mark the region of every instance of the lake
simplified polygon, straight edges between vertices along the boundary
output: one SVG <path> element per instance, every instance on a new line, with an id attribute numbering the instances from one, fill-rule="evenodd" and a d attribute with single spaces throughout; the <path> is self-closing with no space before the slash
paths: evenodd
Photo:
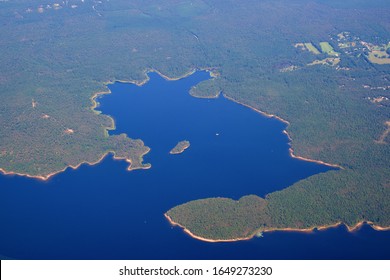
<path id="1" fill-rule="evenodd" d="M 276 119 L 267 118 L 248 108 L 225 99 L 222 95 L 215 99 L 194 98 L 188 94 L 189 89 L 200 81 L 211 78 L 207 72 L 199 71 L 189 77 L 176 81 L 166 81 L 155 73 L 149 73 L 150 81 L 141 87 L 132 84 L 120 83 L 108 85 L 113 94 L 101 96 L 99 110 L 115 119 L 117 129 L 110 134 L 126 133 L 129 137 L 142 139 L 151 149 L 144 161 L 152 164 L 152 169 L 126 172 L 127 162 L 114 160 L 109 155 L 99 164 L 93 166 L 83 165 L 76 170 L 69 169 L 45 181 L 16 176 L 0 176 L 0 256 L 19 259 L 372 259 L 388 259 L 390 255 L 390 232 L 378 232 L 365 225 L 357 232 L 349 233 L 344 226 L 310 233 L 279 232 L 267 233 L 261 238 L 231 243 L 208 243 L 193 239 L 184 233 L 180 228 L 171 226 L 163 215 L 169 209 L 179 204 L 195 199 L 214 197 L 227 197 L 237 199 L 244 195 L 255 194 L 262 196 L 274 191 L 282 189 L 306 177 L 333 169 L 326 166 L 291 158 L 288 153 L 289 143 L 287 136 L 282 132 L 287 126 Z M 172 155 L 168 152 L 181 140 L 189 140 L 191 145 L 183 154 Z"/>

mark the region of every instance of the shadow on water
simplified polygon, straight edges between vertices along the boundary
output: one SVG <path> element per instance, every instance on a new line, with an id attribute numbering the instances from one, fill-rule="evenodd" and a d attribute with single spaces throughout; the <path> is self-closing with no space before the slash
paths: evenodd
<path id="1" fill-rule="evenodd" d="M 286 187 L 299 180 L 330 169 L 325 166 L 293 159 L 288 154 L 288 138 L 282 133 L 285 125 L 276 120 L 264 117 L 252 110 L 220 97 L 216 99 L 198 99 L 187 94 L 190 87 L 210 77 L 207 72 L 198 72 L 188 78 L 173 82 L 166 81 L 154 73 L 150 73 L 151 81 L 141 87 L 131 84 L 116 83 L 109 86 L 113 94 L 101 97 L 99 110 L 114 117 L 117 127 L 113 134 L 126 133 L 132 138 L 141 138 L 153 150 L 144 158 L 153 165 L 151 169 L 126 172 L 126 162 L 112 160 L 112 156 L 107 156 L 100 164 L 93 166 L 82 165 L 77 171 L 69 169 L 45 182 L 16 176 L 0 176 L 0 254 L 16 259 L 299 259 L 388 258 L 390 250 L 389 232 L 376 232 L 366 225 L 356 233 L 348 233 L 344 226 L 310 234 L 277 232 L 264 234 L 264 237 L 235 243 L 206 243 L 190 238 L 179 229 L 171 227 L 162 214 L 172 207 L 194 199 L 220 196 L 238 199 L 243 195 L 256 194 L 261 196 Z M 169 151 L 180 141 L 185 139 L 191 142 L 190 148 L 180 155 L 170 155 Z"/>

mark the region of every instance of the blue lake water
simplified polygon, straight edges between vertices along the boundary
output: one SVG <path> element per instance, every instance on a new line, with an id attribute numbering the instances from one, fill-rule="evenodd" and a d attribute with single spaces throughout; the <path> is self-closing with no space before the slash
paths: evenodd
<path id="1" fill-rule="evenodd" d="M 193 239 L 185 234 L 181 229 L 170 225 L 163 215 L 169 209 L 179 204 L 195 199 L 220 196 L 237 199 L 244 195 L 253 194 L 262 195 L 285 188 L 299 180 L 320 172 L 329 171 L 329 167 L 290 158 L 288 151 L 289 146 L 287 136 L 282 133 L 286 125 L 276 120 L 264 117 L 252 110 L 221 97 L 214 99 L 198 99 L 187 94 L 191 87 L 201 81 L 210 78 L 207 72 L 198 72 L 178 81 L 167 81 L 154 73 L 149 74 L 151 80 L 141 87 L 131 84 L 116 83 L 109 86 L 113 94 L 101 97 L 99 110 L 115 119 L 117 128 L 112 134 L 126 133 L 132 138 L 141 138 L 152 150 L 144 159 L 153 165 L 149 170 L 126 171 L 127 163 L 113 160 L 109 155 L 100 164 L 93 166 L 82 165 L 78 170 L 67 170 L 46 181 L 42 181 L 16 176 L 0 176 L 0 255 L 18 259 L 372 259 L 390 259 L 390 232 L 376 232 L 367 225 L 357 232 L 349 233 L 344 226 L 323 231 L 315 231 L 311 233 L 291 233 L 281 232 L 267 233 L 261 238 L 232 243 L 207 243 Z M 191 147 L 181 155 L 170 155 L 169 151 L 181 140 L 190 140 Z"/>

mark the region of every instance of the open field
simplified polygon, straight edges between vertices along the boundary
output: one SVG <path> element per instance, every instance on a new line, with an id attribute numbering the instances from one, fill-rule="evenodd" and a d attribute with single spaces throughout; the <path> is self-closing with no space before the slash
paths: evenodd
<path id="1" fill-rule="evenodd" d="M 315 55 L 322 53 L 311 43 L 305 43 L 305 47 L 311 52 L 314 54 L 317 54 Z"/>
<path id="2" fill-rule="evenodd" d="M 380 64 L 382 65 L 386 64 L 390 64 L 390 55 L 389 55 L 384 51 L 382 51 L 374 50 L 370 52 L 368 57 L 369 61 L 376 64 Z"/>
<path id="3" fill-rule="evenodd" d="M 331 56 L 337 56 L 340 54 L 336 52 L 335 52 L 332 46 L 327 42 L 320 42 L 321 51 L 322 53 L 326 53 Z"/>

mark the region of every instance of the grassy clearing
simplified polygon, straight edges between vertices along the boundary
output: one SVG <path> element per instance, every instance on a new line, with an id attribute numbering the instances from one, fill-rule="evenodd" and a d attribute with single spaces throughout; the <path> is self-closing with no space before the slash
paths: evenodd
<path id="1" fill-rule="evenodd" d="M 327 42 L 320 42 L 320 45 L 322 53 L 326 53 L 331 56 L 337 56 L 340 54 L 336 52 L 335 52 L 332 46 Z"/>
<path id="2" fill-rule="evenodd" d="M 318 55 L 319 53 L 320 55 L 320 51 L 311 43 L 305 43 L 305 47 L 311 52 L 314 54 Z"/>
<path id="3" fill-rule="evenodd" d="M 390 56 L 384 51 L 372 51 L 371 53 L 370 51 L 368 58 L 371 63 L 378 64 L 382 64 L 380 65 L 386 64 L 390 64 Z"/>
<path id="4" fill-rule="evenodd" d="M 368 49 L 368 55 L 367 57 L 370 62 L 374 64 L 382 64 L 380 65 L 386 64 L 390 64 L 390 54 L 388 53 L 388 49 L 390 45 L 390 42 L 389 44 L 375 45 L 371 43 L 363 42 L 362 41 L 362 45 Z"/>

